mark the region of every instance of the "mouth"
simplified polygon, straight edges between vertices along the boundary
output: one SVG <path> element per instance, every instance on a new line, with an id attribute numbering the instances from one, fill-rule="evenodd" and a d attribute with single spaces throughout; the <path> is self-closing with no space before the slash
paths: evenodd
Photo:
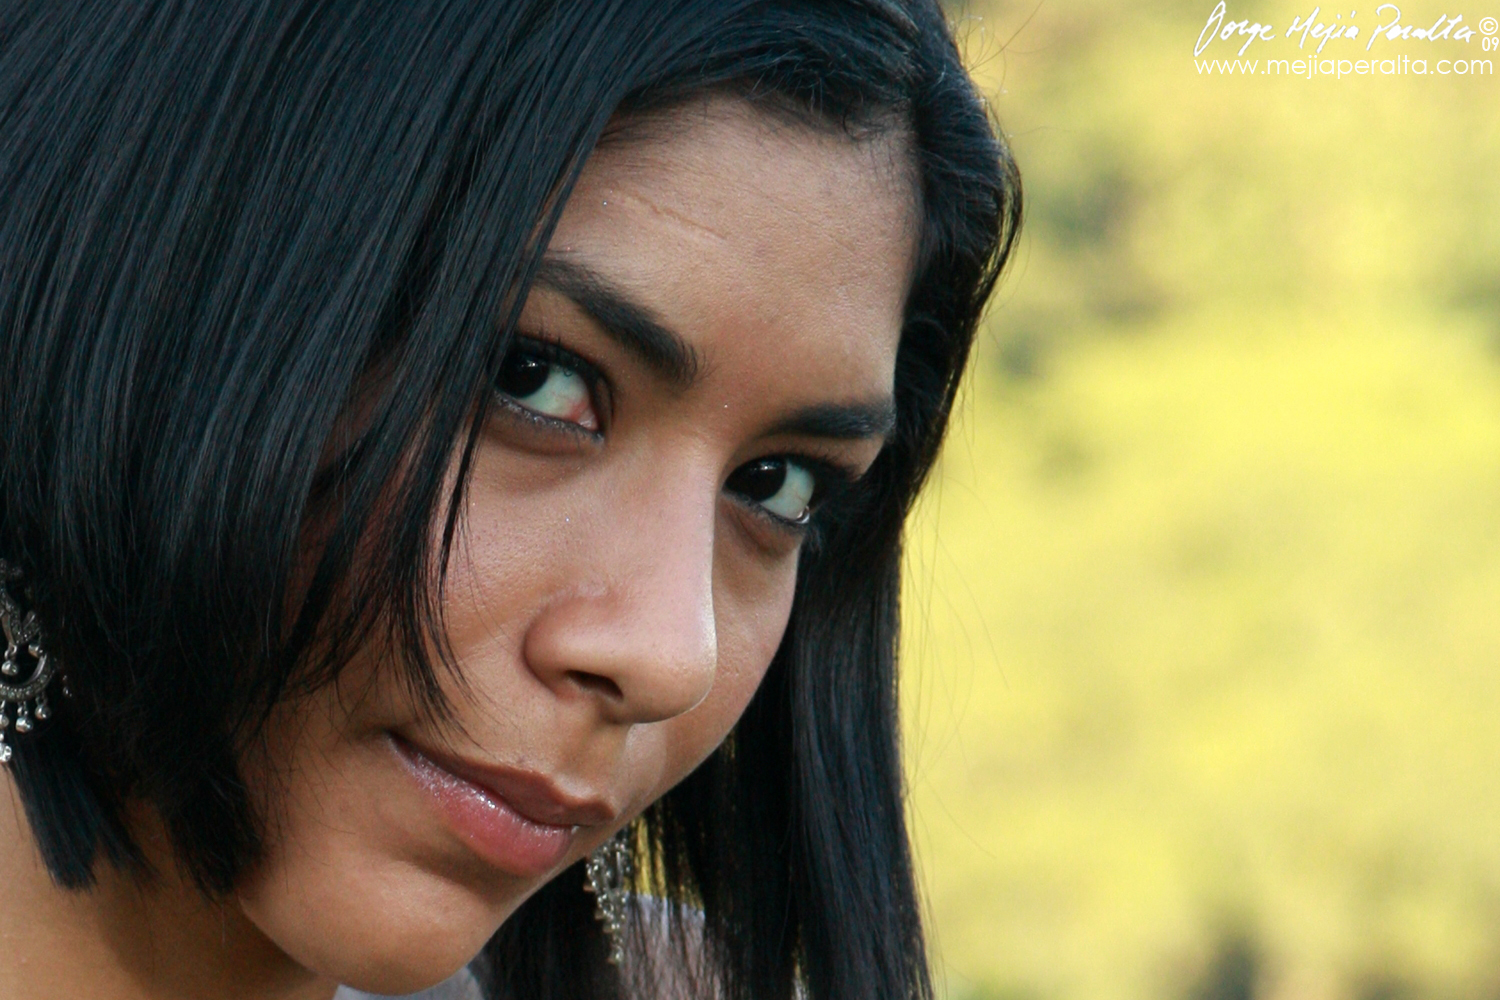
<path id="1" fill-rule="evenodd" d="M 616 812 L 600 799 L 581 799 L 565 794 L 543 775 L 516 769 L 469 762 L 420 747 L 392 732 L 389 741 L 408 772 L 431 798 L 449 826 L 480 858 L 504 871 L 522 877 L 542 876 L 555 868 L 571 848 L 579 828 L 612 821 Z"/>

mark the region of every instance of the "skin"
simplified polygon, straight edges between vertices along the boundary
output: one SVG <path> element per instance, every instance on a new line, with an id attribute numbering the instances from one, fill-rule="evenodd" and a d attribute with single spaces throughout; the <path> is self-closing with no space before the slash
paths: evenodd
<path id="1" fill-rule="evenodd" d="M 915 247 L 914 192 L 903 148 L 888 139 L 853 141 L 768 117 L 735 99 L 715 97 L 672 114 L 671 126 L 603 145 L 589 161 L 548 249 L 553 276 L 531 292 L 519 332 L 556 343 L 599 369 L 605 387 L 567 416 L 593 429 L 546 424 L 501 399 L 485 426 L 443 604 L 448 637 L 463 679 L 444 678 L 457 725 L 443 729 L 423 719 L 377 649 L 364 650 L 337 687 L 282 709 L 267 730 L 266 755 L 245 764 L 268 816 L 267 855 L 230 900 L 208 901 L 180 879 L 149 814 L 136 823 L 161 877 L 144 886 L 102 867 L 97 890 L 66 894 L 48 883 L 15 803 L 0 819 L 0 993 L 25 980 L 28 996 L 328 998 L 339 981 L 383 994 L 416 991 L 450 976 L 548 878 L 585 855 L 685 776 L 723 741 L 759 684 L 785 630 L 803 536 L 724 487 L 734 470 L 764 456 L 807 456 L 863 472 L 884 443 L 878 429 L 850 437 L 779 428 L 791 413 L 838 405 L 877 415 L 889 409 L 899 332 Z M 513 872 L 489 862 L 447 818 L 396 751 L 392 734 L 449 759 L 530 770 L 597 810 L 547 872 Z M 680 338 L 694 377 L 662 371 L 605 331 L 564 286 L 584 268 Z"/>

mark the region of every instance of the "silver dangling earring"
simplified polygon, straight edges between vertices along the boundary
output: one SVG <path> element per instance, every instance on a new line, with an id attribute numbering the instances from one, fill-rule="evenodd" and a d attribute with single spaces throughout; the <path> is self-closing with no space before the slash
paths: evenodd
<path id="1" fill-rule="evenodd" d="M 609 962 L 620 966 L 624 959 L 624 936 L 631 892 L 629 887 L 634 875 L 632 840 L 628 825 L 591 853 L 586 864 L 587 880 L 586 889 L 596 895 L 596 916 L 600 921 L 610 942 Z"/>
<path id="2" fill-rule="evenodd" d="M 21 735 L 34 729 L 33 719 L 44 722 L 51 714 L 45 691 L 57 671 L 43 647 L 40 626 L 34 611 L 22 609 L 10 593 L 10 584 L 19 582 L 23 573 L 0 558 L 0 622 L 6 641 L 6 649 L 0 667 L 0 764 L 8 764 L 13 754 L 12 746 L 4 742 L 5 730 L 11 726 L 10 705 L 15 705 L 15 731 Z M 23 680 L 12 681 L 23 677 L 23 657 L 32 663 Z"/>

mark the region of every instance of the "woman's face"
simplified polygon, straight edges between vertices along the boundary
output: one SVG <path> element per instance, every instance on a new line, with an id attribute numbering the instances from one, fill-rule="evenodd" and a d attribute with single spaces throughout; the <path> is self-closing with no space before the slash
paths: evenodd
<path id="1" fill-rule="evenodd" d="M 444 599 L 446 631 L 462 680 L 443 677 L 458 725 L 441 729 L 425 720 L 393 670 L 378 668 L 385 650 L 367 650 L 336 689 L 278 715 L 268 742 L 282 772 L 261 781 L 269 807 L 268 852 L 238 896 L 249 923 L 297 963 L 326 977 L 386 993 L 411 991 L 446 977 L 469 958 L 532 891 L 601 843 L 684 777 L 721 743 L 746 706 L 780 643 L 791 607 L 807 509 L 874 461 L 890 426 L 896 349 L 915 246 L 915 194 L 905 150 L 890 140 L 851 141 L 766 117 L 738 100 L 715 97 L 601 149 L 589 160 L 552 239 L 481 436 Z"/>

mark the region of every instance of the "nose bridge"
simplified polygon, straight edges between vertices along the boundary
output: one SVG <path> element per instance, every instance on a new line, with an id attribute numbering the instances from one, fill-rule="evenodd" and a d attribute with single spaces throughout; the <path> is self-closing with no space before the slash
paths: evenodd
<path id="1" fill-rule="evenodd" d="M 624 497 L 613 533 L 620 543 L 619 558 L 610 568 L 616 600 L 620 602 L 631 632 L 638 632 L 642 647 L 660 650 L 664 666 L 672 664 L 681 671 L 713 672 L 717 656 L 713 598 L 714 490 L 695 478 L 647 474 L 639 477 L 628 498 Z"/>
<path id="2" fill-rule="evenodd" d="M 564 596 L 534 624 L 527 644 L 533 670 L 551 681 L 591 691 L 608 717 L 619 722 L 656 722 L 690 710 L 706 697 L 718 666 L 713 581 L 716 481 L 704 471 L 690 472 L 680 460 L 668 469 L 663 462 L 644 462 L 616 482 L 615 496 L 606 496 L 592 518 L 584 586 Z"/>

